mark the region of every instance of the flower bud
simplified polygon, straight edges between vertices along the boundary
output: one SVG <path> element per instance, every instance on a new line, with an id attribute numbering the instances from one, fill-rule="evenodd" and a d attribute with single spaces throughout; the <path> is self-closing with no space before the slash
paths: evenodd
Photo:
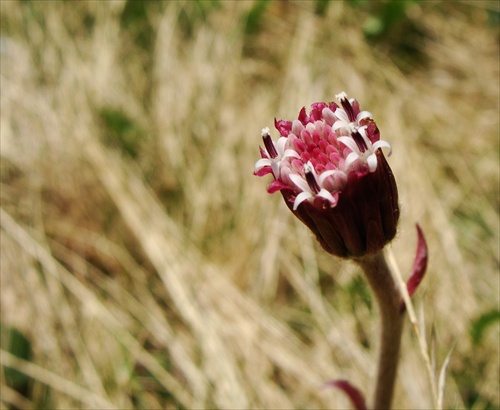
<path id="1" fill-rule="evenodd" d="M 275 121 L 275 126 L 281 135 L 275 143 L 272 139 L 268 128 L 262 130 L 265 149 L 261 149 L 261 158 L 255 165 L 255 175 L 272 174 L 274 179 L 268 187 L 268 193 L 280 191 L 289 209 L 313 232 L 324 249 L 331 254 L 344 258 L 357 257 L 378 252 L 395 236 L 399 213 L 397 188 L 393 174 L 380 148 L 392 149 L 388 143 L 380 139 L 380 134 L 370 112 L 361 111 L 356 100 L 348 100 L 344 92 L 337 96 L 340 106 L 333 102 L 313 104 L 308 116 L 304 107 L 300 112 L 297 121 Z"/>

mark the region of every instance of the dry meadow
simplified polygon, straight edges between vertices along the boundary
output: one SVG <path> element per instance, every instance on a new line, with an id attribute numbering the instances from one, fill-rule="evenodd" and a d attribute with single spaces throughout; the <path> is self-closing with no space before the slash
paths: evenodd
<path id="1" fill-rule="evenodd" d="M 107 408 L 326 409 L 350 407 L 342 393 L 323 386 L 326 381 L 345 377 L 371 395 L 376 364 L 378 317 L 375 305 L 356 265 L 327 255 L 304 226 L 289 212 L 279 194 L 266 194 L 267 180 L 252 175 L 259 152 L 261 127 L 272 127 L 274 118 L 294 119 L 301 108 L 317 101 L 331 101 L 341 90 L 358 99 L 362 108 L 372 112 L 383 136 L 394 148 L 389 162 L 398 184 L 402 214 L 398 234 L 390 247 L 404 276 L 409 276 L 416 246 L 415 222 L 423 226 L 430 252 L 428 274 L 413 300 L 436 377 L 451 350 L 443 392 L 443 408 L 493 409 L 500 406 L 499 245 L 499 10 L 497 1 L 424 2 L 306 1 L 51 2 L 1 0 L 1 386 L 1 409 Z M 395 408 L 421 409 L 434 407 L 433 384 L 412 326 L 405 329 Z"/>

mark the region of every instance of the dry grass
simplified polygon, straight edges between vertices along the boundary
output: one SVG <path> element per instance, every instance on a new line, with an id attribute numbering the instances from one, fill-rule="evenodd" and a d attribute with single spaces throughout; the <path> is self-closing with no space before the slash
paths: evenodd
<path id="1" fill-rule="evenodd" d="M 414 301 L 418 313 L 423 307 L 429 344 L 433 333 L 437 371 L 453 345 L 444 398 L 445 408 L 492 408 L 499 405 L 499 325 L 489 326 L 475 345 L 468 330 L 475 319 L 499 306 L 499 85 L 498 26 L 488 24 L 486 9 L 496 2 L 425 3 L 410 9 L 410 22 L 418 25 L 420 58 L 414 67 L 395 53 L 399 33 L 374 45 L 366 41 L 358 23 L 368 17 L 368 11 L 332 1 L 325 17 L 313 14 L 313 2 L 273 2 L 245 35 L 242 24 L 256 3 L 245 1 L 213 3 L 186 2 L 156 3 L 132 13 L 124 2 L 1 2 L 1 286 L 2 366 L 19 370 L 30 378 L 2 375 L 2 408 L 345 408 L 349 404 L 340 393 L 320 387 L 331 378 L 347 378 L 370 393 L 375 370 L 377 315 L 355 266 L 326 256 L 308 232 L 290 215 L 279 196 L 266 195 L 264 181 L 252 176 L 262 126 L 271 126 L 273 118 L 293 118 L 302 106 L 327 99 L 344 90 L 373 112 L 384 137 L 393 144 L 394 155 L 389 159 L 400 189 L 403 219 L 393 249 L 404 275 L 410 271 L 416 240 L 413 224 L 418 221 L 427 235 L 431 257 L 428 275 Z M 408 325 L 403 342 L 403 355 L 395 401 L 400 408 L 432 408 L 429 378 L 415 338 Z M 9 354 L 8 329 L 17 329 L 28 341 L 32 355 Z"/>

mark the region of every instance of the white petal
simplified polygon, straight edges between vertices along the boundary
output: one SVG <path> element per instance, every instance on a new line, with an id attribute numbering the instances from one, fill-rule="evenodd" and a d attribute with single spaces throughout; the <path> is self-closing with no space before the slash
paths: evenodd
<path id="1" fill-rule="evenodd" d="M 350 122 L 348 116 L 344 110 L 340 108 L 337 108 L 334 114 L 340 120 L 348 123 Z"/>
<path id="2" fill-rule="evenodd" d="M 350 127 L 350 123 L 343 120 L 337 120 L 332 126 L 332 130 L 335 131 L 339 130 L 340 129 L 347 129 Z"/>
<path id="3" fill-rule="evenodd" d="M 348 180 L 347 179 L 346 173 L 338 169 L 335 170 L 329 170 L 324 172 L 320 175 L 319 180 L 322 187 L 324 182 L 329 176 L 333 177 L 334 182 L 337 183 L 344 183 Z M 357 154 L 354 153 L 355 156 L 357 157 Z M 353 153 L 352 153 L 348 155 L 354 154 Z"/>
<path id="4" fill-rule="evenodd" d="M 376 170 L 377 166 L 377 158 L 375 154 L 370 154 L 372 155 L 369 155 L 366 161 L 368 165 L 369 169 L 370 172 L 374 172 Z"/>
<path id="5" fill-rule="evenodd" d="M 324 107 L 322 111 L 323 118 L 324 118 L 326 123 L 331 126 L 331 124 L 332 126 L 337 119 L 337 118 L 331 109 L 327 107 Z"/>
<path id="6" fill-rule="evenodd" d="M 356 143 L 352 137 L 342 136 L 340 137 L 338 137 L 338 141 L 341 142 L 348 147 L 351 151 L 356 153 L 359 157 L 361 154 L 361 153 Z"/>
<path id="7" fill-rule="evenodd" d="M 266 158 L 261 158 L 263 159 L 259 159 L 255 164 L 255 169 L 257 170 L 262 168 L 266 166 L 270 166 L 272 165 L 272 161 L 271 160 Z"/>
<path id="8" fill-rule="evenodd" d="M 305 128 L 306 128 L 307 131 L 312 134 L 316 129 L 316 127 L 314 123 L 307 123 Z"/>
<path id="9" fill-rule="evenodd" d="M 291 128 L 292 133 L 296 135 L 296 136 L 300 136 L 301 131 L 305 128 L 304 127 L 303 124 L 298 120 L 294 120 L 292 123 L 292 130 Z"/>
<path id="10" fill-rule="evenodd" d="M 300 156 L 295 150 L 291 149 L 287 149 L 283 154 L 282 160 L 283 159 L 289 157 L 300 158 Z"/>
<path id="11" fill-rule="evenodd" d="M 392 153 L 392 148 L 390 144 L 388 142 L 383 140 L 379 140 L 373 144 L 373 151 L 375 152 L 377 149 L 382 148 L 388 148 L 389 150 L 388 154 L 386 155 L 390 156 Z"/>
<path id="12" fill-rule="evenodd" d="M 368 137 L 366 133 L 366 126 L 363 126 L 358 129 L 359 134 L 361 135 L 365 143 L 365 144 L 370 151 L 371 152 L 373 152 L 372 143 Z"/>
<path id="13" fill-rule="evenodd" d="M 301 192 L 295 199 L 293 208 L 294 212 L 300 204 L 301 203 L 306 200 L 312 198 L 312 197 L 311 193 L 307 192 Z"/>
<path id="14" fill-rule="evenodd" d="M 274 161 L 271 166 L 273 174 L 277 180 L 279 178 L 280 168 L 280 162 Z"/>
<path id="15" fill-rule="evenodd" d="M 289 177 L 292 181 L 301 191 L 310 193 L 310 189 L 308 184 L 306 180 L 298 174 L 294 173 L 290 173 L 292 174 L 289 174 Z"/>
<path id="16" fill-rule="evenodd" d="M 370 118 L 373 118 L 373 114 L 367 111 L 362 111 L 357 115 L 357 119 L 355 120 L 359 123 L 362 119 Z"/>
<path id="17" fill-rule="evenodd" d="M 344 166 L 344 170 L 347 172 L 352 163 L 359 159 L 359 155 L 357 153 L 353 152 L 351 152 L 346 158 Z"/>
<path id="18" fill-rule="evenodd" d="M 321 187 L 325 179 L 332 175 L 333 175 L 338 172 L 340 172 L 341 171 L 333 170 L 326 170 L 328 171 L 324 171 L 319 177 L 319 183 Z"/>
<path id="19" fill-rule="evenodd" d="M 286 137 L 280 137 L 276 143 L 275 146 L 278 153 L 278 156 L 281 157 L 283 156 L 283 152 L 285 151 L 285 146 L 288 140 Z"/>
<path id="20" fill-rule="evenodd" d="M 321 189 L 317 196 L 319 196 L 327 200 L 332 204 L 330 205 L 336 205 L 337 201 L 333 195 L 328 191 L 325 189 Z"/>

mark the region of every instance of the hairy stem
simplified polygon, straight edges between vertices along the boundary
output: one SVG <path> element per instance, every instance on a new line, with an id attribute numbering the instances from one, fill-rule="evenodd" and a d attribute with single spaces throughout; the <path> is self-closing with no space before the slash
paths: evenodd
<path id="1" fill-rule="evenodd" d="M 366 278 L 378 302 L 381 320 L 381 335 L 376 387 L 373 403 L 373 408 L 386 410 L 390 409 L 392 400 L 399 358 L 399 354 L 403 325 L 403 319 L 404 315 L 400 312 L 400 306 L 402 298 L 400 291 L 393 277 L 384 257 L 383 251 L 379 251 L 377 254 L 366 256 L 355 260 L 363 269 Z"/>

